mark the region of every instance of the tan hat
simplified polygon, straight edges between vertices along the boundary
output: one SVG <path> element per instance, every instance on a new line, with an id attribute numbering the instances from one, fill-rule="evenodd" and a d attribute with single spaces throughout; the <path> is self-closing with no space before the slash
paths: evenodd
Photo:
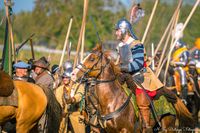
<path id="1" fill-rule="evenodd" d="M 41 68 L 48 69 L 48 68 L 50 64 L 44 56 L 42 57 L 38 60 L 34 62 L 33 66 L 36 66 Z"/>

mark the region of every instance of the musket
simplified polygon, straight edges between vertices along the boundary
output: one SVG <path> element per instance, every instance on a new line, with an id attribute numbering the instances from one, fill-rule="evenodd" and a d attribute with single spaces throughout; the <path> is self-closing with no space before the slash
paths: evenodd
<path id="1" fill-rule="evenodd" d="M 32 35 L 28 37 L 25 41 L 16 48 L 16 55 L 18 55 L 20 49 L 32 38 L 35 34 L 34 32 Z"/>

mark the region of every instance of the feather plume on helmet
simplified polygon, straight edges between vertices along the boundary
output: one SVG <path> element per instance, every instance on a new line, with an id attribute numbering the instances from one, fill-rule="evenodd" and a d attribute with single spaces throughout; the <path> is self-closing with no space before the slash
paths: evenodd
<path id="1" fill-rule="evenodd" d="M 172 32 L 172 36 L 174 36 L 174 38 L 178 40 L 182 38 L 183 38 L 183 30 L 182 32 L 183 27 L 183 23 L 178 23 L 175 27 L 173 31 Z"/>
<path id="2" fill-rule="evenodd" d="M 130 23 L 132 24 L 136 24 L 141 18 L 145 16 L 145 11 L 141 8 L 139 3 L 137 4 L 133 4 L 133 5 L 130 10 Z"/>

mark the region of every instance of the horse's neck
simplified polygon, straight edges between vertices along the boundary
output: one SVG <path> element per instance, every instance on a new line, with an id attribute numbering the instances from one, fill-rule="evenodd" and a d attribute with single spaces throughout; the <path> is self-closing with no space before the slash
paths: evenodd
<path id="1" fill-rule="evenodd" d="M 97 84 L 96 87 L 96 92 L 99 99 L 100 104 L 103 106 L 111 106 L 108 104 L 114 104 L 118 101 L 117 100 L 121 99 L 121 97 L 124 97 L 123 92 L 121 88 L 121 85 L 117 82 L 115 78 L 116 78 L 114 72 L 111 68 L 108 67 L 107 69 L 106 67 L 99 77 L 99 79 L 97 80 L 104 81 L 109 81 L 111 82 L 106 82 Z M 115 81 L 113 80 L 114 78 L 115 80 Z M 114 81 L 111 81 L 112 80 Z"/>

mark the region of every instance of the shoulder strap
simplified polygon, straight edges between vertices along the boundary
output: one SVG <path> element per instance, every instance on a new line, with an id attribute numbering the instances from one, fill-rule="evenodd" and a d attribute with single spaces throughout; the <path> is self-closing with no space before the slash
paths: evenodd
<path id="1" fill-rule="evenodd" d="M 130 44 L 130 48 L 132 48 L 136 45 L 138 44 L 142 44 L 140 40 L 135 40 Z"/>

